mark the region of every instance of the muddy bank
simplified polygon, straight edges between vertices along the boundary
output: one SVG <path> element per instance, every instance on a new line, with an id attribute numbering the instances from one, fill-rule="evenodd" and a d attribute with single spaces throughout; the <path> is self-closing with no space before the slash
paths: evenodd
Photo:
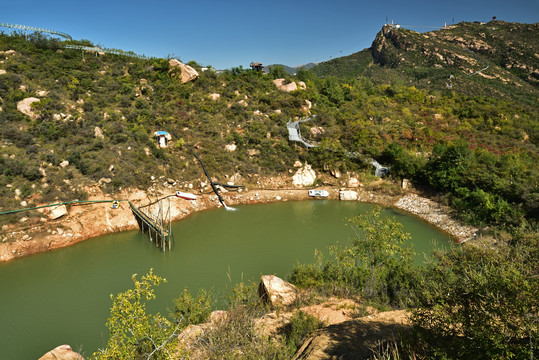
<path id="1" fill-rule="evenodd" d="M 99 203 L 70 206 L 66 215 L 56 220 L 50 220 L 47 216 L 48 209 L 42 210 L 43 214 L 42 218 L 33 218 L 11 225 L 4 225 L 0 234 L 0 263 L 30 255 L 72 245 L 87 239 L 115 232 L 137 229 L 139 228 L 127 202 L 120 202 L 119 209 L 111 209 L 110 203 Z M 432 201 L 409 191 L 403 195 L 389 195 L 382 190 L 368 190 L 363 187 L 345 189 L 357 193 L 357 201 L 376 203 L 386 206 L 395 206 L 420 217 L 456 238 L 456 241 L 471 238 L 476 229 L 460 224 L 449 216 L 449 210 Z M 248 188 L 233 192 L 224 191 L 222 195 L 227 205 L 254 204 L 286 201 L 309 200 L 308 191 L 302 188 L 276 188 L 272 190 Z M 183 219 L 193 213 L 222 206 L 216 196 L 205 189 L 193 190 L 185 189 L 198 195 L 196 202 L 171 197 L 171 216 L 174 221 Z M 164 184 L 161 188 L 151 188 L 146 191 L 126 189 L 113 197 L 105 195 L 97 188 L 91 189 L 89 200 L 101 200 L 128 199 L 137 206 L 144 205 L 160 197 L 173 194 L 175 189 Z M 339 199 L 339 193 L 342 187 L 327 186 L 319 188 L 329 191 L 329 199 Z"/>

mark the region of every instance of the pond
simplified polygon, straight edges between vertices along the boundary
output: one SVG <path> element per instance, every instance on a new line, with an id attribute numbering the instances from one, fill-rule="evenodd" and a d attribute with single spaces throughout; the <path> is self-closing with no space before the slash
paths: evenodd
<path id="1" fill-rule="evenodd" d="M 168 282 L 158 288 L 157 297 L 150 309 L 166 314 L 174 299 L 187 287 L 194 294 L 201 288 L 211 289 L 218 295 L 224 295 L 236 283 L 242 280 L 258 282 L 261 274 L 274 274 L 285 279 L 296 262 L 312 262 L 315 248 L 327 255 L 329 245 L 349 240 L 353 232 L 345 218 L 368 211 L 373 205 L 361 203 L 320 200 L 241 206 L 234 212 L 217 209 L 194 214 L 187 218 L 173 224 L 174 246 L 172 251 L 163 252 L 155 247 L 146 236 L 137 231 L 118 233 L 92 239 L 70 247 L 21 259 L 0 265 L 0 347 L 3 359 L 35 359 L 58 345 L 68 344 L 86 357 L 105 344 L 107 337 L 106 321 L 111 305 L 110 295 L 131 288 L 131 274 L 143 275 L 151 268 L 160 276 L 167 278 Z M 385 213 L 396 218 L 412 236 L 415 251 L 419 253 L 415 261 L 422 261 L 424 253 L 429 253 L 433 248 L 448 247 L 451 241 L 449 236 L 417 218 L 393 209 L 386 209 Z"/>

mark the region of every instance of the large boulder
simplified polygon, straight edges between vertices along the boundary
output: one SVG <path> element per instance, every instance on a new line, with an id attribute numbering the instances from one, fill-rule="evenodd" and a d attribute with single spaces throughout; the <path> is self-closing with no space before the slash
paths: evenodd
<path id="1" fill-rule="evenodd" d="M 34 102 L 38 102 L 41 100 L 39 99 L 34 97 L 30 97 L 22 100 L 17 103 L 17 110 L 33 119 L 37 118 L 37 116 L 34 112 L 31 106 Z"/>
<path id="2" fill-rule="evenodd" d="M 358 200 L 358 194 L 356 191 L 348 190 L 341 190 L 339 193 L 339 199 L 345 201 L 351 201 Z"/>
<path id="3" fill-rule="evenodd" d="M 50 351 L 46 353 L 46 354 L 39 358 L 39 360 L 84 360 L 84 358 L 78 353 L 72 350 L 71 346 L 67 345 L 61 345 Z"/>
<path id="4" fill-rule="evenodd" d="M 305 164 L 302 168 L 298 169 L 298 170 L 293 176 L 293 185 L 297 187 L 309 186 L 313 185 L 316 179 L 316 174 L 309 164 Z"/>
<path id="5" fill-rule="evenodd" d="M 184 83 L 194 80 L 199 76 L 198 72 L 195 69 L 188 65 L 182 63 L 176 59 L 170 59 L 169 61 L 169 65 L 171 70 L 178 68 L 181 70 L 181 82 Z"/>
<path id="6" fill-rule="evenodd" d="M 269 303 L 273 307 L 288 306 L 294 303 L 297 298 L 297 290 L 295 286 L 274 275 L 262 275 L 258 290 L 258 294 L 261 300 L 265 303 Z"/>

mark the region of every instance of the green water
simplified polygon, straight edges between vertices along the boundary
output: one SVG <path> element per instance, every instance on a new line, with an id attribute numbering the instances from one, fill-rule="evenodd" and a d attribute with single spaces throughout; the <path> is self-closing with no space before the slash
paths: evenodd
<path id="1" fill-rule="evenodd" d="M 110 294 L 123 291 L 131 286 L 131 275 L 135 273 L 141 275 L 153 267 L 155 273 L 168 279 L 168 283 L 160 286 L 152 310 L 166 313 L 172 299 L 176 297 L 187 287 L 194 293 L 201 287 L 212 289 L 218 294 L 225 294 L 232 284 L 241 280 L 257 280 L 261 274 L 274 274 L 285 278 L 297 261 L 312 262 L 315 248 L 327 253 L 328 246 L 337 241 L 343 242 L 350 238 L 352 231 L 344 219 L 368 210 L 372 205 L 355 202 L 321 201 L 303 201 L 238 207 L 238 211 L 232 212 L 218 209 L 196 214 L 173 225 L 175 244 L 173 251 L 162 253 L 137 230 L 95 238 L 71 247 L 18 260 L 0 266 L 0 359 L 35 359 L 58 345 L 69 344 L 86 357 L 105 344 L 107 335 L 105 324 L 111 304 Z M 418 253 L 429 252 L 433 247 L 448 246 L 450 238 L 417 218 L 392 210 L 386 210 L 388 214 L 396 217 L 412 235 L 415 248 Z"/>

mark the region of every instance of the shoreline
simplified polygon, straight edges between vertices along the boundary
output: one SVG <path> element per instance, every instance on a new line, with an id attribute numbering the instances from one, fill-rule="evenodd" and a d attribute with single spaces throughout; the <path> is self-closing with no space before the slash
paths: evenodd
<path id="1" fill-rule="evenodd" d="M 126 202 L 121 202 L 119 209 L 111 209 L 110 203 L 98 203 L 87 205 L 71 205 L 66 215 L 56 220 L 50 220 L 45 217 L 35 219 L 30 223 L 20 223 L 2 227 L 0 239 L 0 263 L 8 262 L 20 258 L 69 246 L 88 239 L 116 232 L 138 229 L 138 225 Z M 418 217 L 451 236 L 458 243 L 468 240 L 476 233 L 477 229 L 459 222 L 452 218 L 450 209 L 419 195 L 414 191 L 406 191 L 401 195 L 388 195 L 379 190 L 368 191 L 362 188 L 348 188 L 329 186 L 323 186 L 319 188 L 329 191 L 329 200 L 338 200 L 340 190 L 353 191 L 359 193 L 357 201 L 382 205 L 396 208 Z M 281 189 L 247 189 L 233 192 L 224 190 L 221 194 L 226 204 L 230 206 L 304 200 L 312 199 L 305 188 L 285 188 Z M 171 201 L 171 221 L 179 221 L 194 213 L 221 207 L 216 195 L 212 194 L 197 194 L 197 201 L 179 200 Z M 154 198 L 168 195 L 174 192 L 168 187 L 150 194 L 146 191 L 126 189 L 114 197 L 103 195 L 97 188 L 88 200 L 109 200 L 129 198 L 135 205 L 143 205 L 149 203 Z M 48 209 L 40 211 L 46 215 Z"/>

